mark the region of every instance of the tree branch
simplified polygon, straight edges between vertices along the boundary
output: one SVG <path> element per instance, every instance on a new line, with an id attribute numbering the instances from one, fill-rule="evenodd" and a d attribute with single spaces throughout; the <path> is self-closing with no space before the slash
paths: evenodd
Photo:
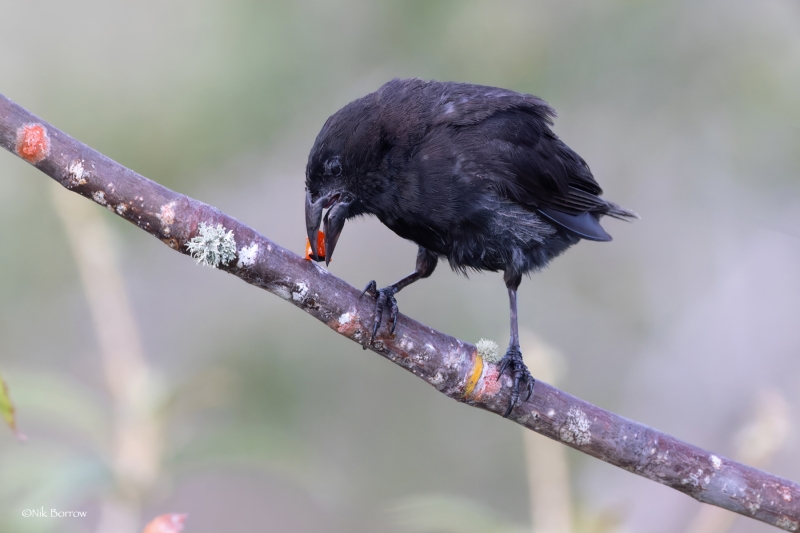
<path id="1" fill-rule="evenodd" d="M 197 234 L 200 223 L 220 225 L 233 232 L 238 258 L 220 268 L 299 307 L 340 334 L 362 345 L 366 342 L 374 308 L 373 298 L 359 299 L 359 291 L 321 267 L 294 254 L 213 207 L 170 190 L 126 168 L 72 138 L 0 95 L 0 145 L 31 163 L 70 190 L 92 200 L 143 229 L 180 253 L 188 254 L 187 242 Z M 542 382 L 537 382 L 532 398 L 514 408 L 509 418 L 525 427 L 616 466 L 681 491 L 699 501 L 715 505 L 790 531 L 800 531 L 800 485 L 714 454 L 590 404 Z M 395 337 L 384 331 L 376 337 L 372 350 L 424 380 L 450 398 L 501 415 L 508 403 L 509 377 L 498 378 L 497 365 L 483 359 L 474 346 L 434 330 L 400 314 Z"/>

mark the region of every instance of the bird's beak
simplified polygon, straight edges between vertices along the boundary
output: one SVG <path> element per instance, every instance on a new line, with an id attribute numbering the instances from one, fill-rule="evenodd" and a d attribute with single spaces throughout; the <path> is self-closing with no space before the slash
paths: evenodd
<path id="1" fill-rule="evenodd" d="M 339 193 L 330 193 L 321 197 L 313 202 L 310 194 L 307 190 L 305 208 L 307 233 L 312 250 L 311 254 L 313 259 L 317 261 L 325 260 L 327 266 L 328 265 L 346 220 L 350 212 L 351 202 L 343 200 Z M 321 221 L 323 224 L 325 252 L 324 258 L 318 256 L 316 248 L 317 235 Z M 330 208 L 322 220 L 322 213 L 325 208 Z"/>
<path id="2" fill-rule="evenodd" d="M 307 189 L 306 194 L 305 211 L 307 234 L 311 248 L 311 256 L 316 261 L 323 260 L 317 254 L 317 235 L 322 217 L 323 205 L 328 200 L 327 196 L 323 196 L 317 199 L 314 203 L 311 198 L 311 194 Z"/>
<path id="3" fill-rule="evenodd" d="M 350 210 L 350 202 L 342 201 L 337 198 L 332 205 L 332 206 L 325 215 L 324 220 L 324 232 L 325 256 L 326 266 L 329 264 L 334 250 Z"/>

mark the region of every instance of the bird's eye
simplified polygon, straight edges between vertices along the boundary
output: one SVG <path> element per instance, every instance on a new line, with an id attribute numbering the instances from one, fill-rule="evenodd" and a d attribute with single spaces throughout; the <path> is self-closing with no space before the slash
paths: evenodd
<path id="1" fill-rule="evenodd" d="M 333 158 L 326 161 L 324 167 L 325 165 L 325 174 L 339 177 L 342 173 L 342 169 L 341 164 L 338 158 Z"/>

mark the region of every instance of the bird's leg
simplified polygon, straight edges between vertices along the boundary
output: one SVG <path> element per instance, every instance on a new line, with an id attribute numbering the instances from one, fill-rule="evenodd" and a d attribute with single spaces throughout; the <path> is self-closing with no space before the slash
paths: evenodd
<path id="1" fill-rule="evenodd" d="M 389 319 L 392 324 L 391 333 L 394 334 L 397 318 L 399 311 L 394 295 L 405 287 L 418 280 L 430 276 L 435 269 L 438 259 L 437 255 L 422 247 L 419 247 L 415 271 L 389 286 L 378 290 L 374 279 L 368 283 L 361 296 L 368 292 L 377 298 L 371 335 L 368 344 L 362 345 L 364 349 L 371 346 L 380 324 L 384 310 L 387 306 L 390 312 Z"/>
<path id="2" fill-rule="evenodd" d="M 521 280 L 521 274 L 514 275 L 507 271 L 504 277 L 508 290 L 510 303 L 510 316 L 511 328 L 509 346 L 505 356 L 501 359 L 497 380 L 507 369 L 513 381 L 511 393 L 508 407 L 503 416 L 507 417 L 519 400 L 520 390 L 520 383 L 525 383 L 527 391 L 526 402 L 532 394 L 535 381 L 523 361 L 520 349 L 517 314 L 517 290 Z"/>

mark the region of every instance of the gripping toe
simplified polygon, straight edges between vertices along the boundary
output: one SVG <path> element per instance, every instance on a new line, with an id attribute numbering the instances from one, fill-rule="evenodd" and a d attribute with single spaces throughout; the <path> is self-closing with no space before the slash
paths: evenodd
<path id="1" fill-rule="evenodd" d="M 511 347 L 502 359 L 500 363 L 497 380 L 507 371 L 512 380 L 512 387 L 508 406 L 503 416 L 506 419 L 519 401 L 520 391 L 520 384 L 525 383 L 527 394 L 525 401 L 528 401 L 532 395 L 535 382 L 523 360 L 521 352 L 515 347 Z"/>
<path id="2" fill-rule="evenodd" d="M 363 345 L 363 350 L 372 345 L 381 323 L 383 316 L 384 310 L 388 308 L 389 312 L 389 320 L 392 324 L 390 331 L 393 335 L 396 328 L 397 317 L 399 313 L 399 309 L 394 295 L 398 290 L 393 286 L 378 289 L 375 280 L 369 282 L 359 298 L 363 297 L 367 292 L 376 297 L 376 302 L 372 329 L 369 341 Z"/>

